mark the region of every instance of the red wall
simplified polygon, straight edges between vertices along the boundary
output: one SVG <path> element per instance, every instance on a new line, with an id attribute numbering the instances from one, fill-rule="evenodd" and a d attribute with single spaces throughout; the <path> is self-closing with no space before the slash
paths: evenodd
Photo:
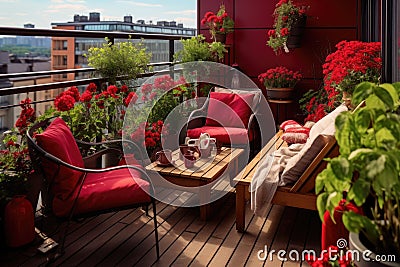
<path id="1" fill-rule="evenodd" d="M 276 4 L 280 0 L 198 0 L 198 25 L 199 33 L 209 37 L 208 29 L 204 25 L 200 25 L 200 21 L 207 11 L 217 12 L 220 4 L 224 3 L 228 13 L 235 21 L 235 31 L 227 38 L 227 44 L 231 46 L 231 63 L 236 62 L 243 72 L 253 79 L 264 91 L 266 89 L 257 81 L 257 76 L 269 68 L 281 65 L 296 70 L 300 70 L 305 78 L 297 85 L 297 99 L 301 98 L 302 94 L 309 89 L 318 89 L 322 82 L 322 65 L 327 54 L 335 50 L 335 44 L 342 40 L 357 40 L 360 36 L 360 0 L 312 0 L 294 1 L 309 6 L 306 29 L 302 41 L 302 47 L 293 49 L 287 54 L 276 55 L 270 47 L 266 45 L 267 39 L 267 31 L 272 28 L 273 22 L 272 14 Z M 288 107 L 288 117 L 294 118 L 298 110 L 298 104 L 293 104 Z M 272 109 L 276 114 L 276 106 L 270 103 Z"/>

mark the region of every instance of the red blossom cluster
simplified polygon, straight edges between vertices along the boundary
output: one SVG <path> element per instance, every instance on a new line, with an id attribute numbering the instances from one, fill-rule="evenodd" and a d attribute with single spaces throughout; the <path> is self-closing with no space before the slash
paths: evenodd
<path id="1" fill-rule="evenodd" d="M 148 122 L 140 124 L 140 125 L 131 135 L 131 139 L 137 143 L 141 143 L 145 146 L 148 151 L 151 151 L 161 146 L 161 136 L 162 134 L 166 134 L 166 129 L 164 125 L 163 121 L 159 120 L 159 121 L 152 123 L 148 123 Z M 144 137 L 143 135 L 144 132 Z"/>
<path id="2" fill-rule="evenodd" d="M 351 251 L 347 251 L 341 250 L 336 246 L 330 246 L 327 251 L 322 251 L 320 257 L 316 257 L 315 255 L 310 254 L 306 256 L 306 261 L 313 267 L 325 267 L 334 266 L 345 267 L 354 266 L 353 262 L 352 261 L 352 255 Z"/>
<path id="3" fill-rule="evenodd" d="M 381 47 L 380 42 L 341 41 L 336 46 L 337 50 L 326 57 L 325 64 L 323 64 L 324 83 L 324 87 L 328 94 L 328 106 L 332 107 L 337 96 L 344 91 L 352 93 L 356 85 L 364 81 L 366 81 L 378 83 L 379 81 L 382 64 L 382 60 L 380 55 Z"/>
<path id="4" fill-rule="evenodd" d="M 141 88 L 142 96 L 142 100 L 144 101 L 149 100 L 153 100 L 157 95 L 157 91 L 161 91 L 161 93 L 163 93 L 173 89 L 175 97 L 180 95 L 184 92 L 184 88 L 188 87 L 189 85 L 183 76 L 180 76 L 178 80 L 176 81 L 169 75 L 164 75 L 158 77 L 154 79 L 154 83 L 152 84 L 143 84 Z"/>
<path id="5" fill-rule="evenodd" d="M 302 78 L 302 74 L 298 71 L 296 71 L 290 70 L 285 67 L 280 66 L 278 67 L 269 69 L 265 72 L 260 74 L 258 77 L 259 81 L 263 83 L 267 88 L 284 88 L 288 87 L 291 88 Z"/>
<path id="6" fill-rule="evenodd" d="M 210 12 L 206 12 L 201 22 L 202 25 L 206 25 L 207 24 L 209 28 L 213 27 L 217 32 L 225 33 L 225 28 L 223 27 L 223 23 L 224 19 L 228 17 L 228 16 L 227 12 L 224 12 L 219 16 L 209 11 Z"/>
<path id="7" fill-rule="evenodd" d="M 202 19 L 200 24 L 205 25 L 209 28 L 212 38 L 216 39 L 215 38 L 215 34 L 226 34 L 233 31 L 234 23 L 234 21 L 230 18 L 225 9 L 225 5 L 220 5 L 220 7 L 217 13 L 215 14 L 216 13 L 210 11 L 205 13 L 204 17 Z"/>
<path id="8" fill-rule="evenodd" d="M 72 86 L 67 90 L 58 95 L 54 101 L 54 104 L 57 110 L 62 111 L 67 111 L 73 108 L 75 103 L 76 102 L 80 100 L 80 96 L 78 88 L 74 86 Z"/>
<path id="9" fill-rule="evenodd" d="M 25 99 L 20 102 L 20 108 L 21 106 L 22 110 L 19 117 L 16 122 L 15 126 L 21 134 L 25 134 L 26 131 L 29 125 L 35 121 L 36 117 L 34 109 L 31 106 L 31 100 L 28 98 Z"/>
<path id="10" fill-rule="evenodd" d="M 305 121 L 312 121 L 316 122 L 332 110 L 342 101 L 341 97 L 343 92 L 352 93 L 356 85 L 364 81 L 379 83 L 382 64 L 382 60 L 380 56 L 380 50 L 381 44 L 378 42 L 342 41 L 336 45 L 337 50 L 327 56 L 324 65 L 323 63 L 324 88 L 317 97 L 313 96 L 305 104 L 303 108 L 308 115 Z"/>
<path id="11" fill-rule="evenodd" d="M 20 106 L 22 109 L 18 119 L 15 125 L 16 129 L 12 129 L 10 134 L 4 135 L 3 142 L 5 146 L 5 150 L 0 150 L 0 169 L 3 175 L 5 171 L 11 171 L 17 173 L 17 177 L 13 177 L 13 179 L 24 179 L 26 175 L 32 171 L 32 167 L 31 162 L 29 157 L 29 153 L 26 141 L 26 132 L 28 128 L 31 124 L 35 122 L 36 118 L 35 112 L 31 105 L 31 101 L 28 97 L 20 102 Z"/>
<path id="12" fill-rule="evenodd" d="M 323 118 L 327 113 L 326 110 L 326 104 L 319 104 L 315 105 L 315 103 L 309 103 L 311 104 L 307 105 L 307 109 L 309 113 L 305 119 L 305 121 L 311 121 L 316 122 Z"/>

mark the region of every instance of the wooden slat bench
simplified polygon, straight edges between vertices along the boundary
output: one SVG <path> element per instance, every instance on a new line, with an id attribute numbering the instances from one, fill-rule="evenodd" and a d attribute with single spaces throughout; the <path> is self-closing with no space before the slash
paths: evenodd
<path id="1" fill-rule="evenodd" d="M 325 145 L 319 154 L 314 159 L 301 176 L 296 183 L 290 186 L 283 186 L 278 188 L 272 200 L 272 204 L 276 204 L 286 206 L 316 210 L 316 196 L 314 192 L 315 180 L 316 176 L 325 168 L 327 163 L 322 159 L 329 157 L 329 158 L 336 157 L 339 152 L 335 137 L 326 135 L 324 138 Z M 287 146 L 286 142 L 281 139 L 282 131 L 279 131 L 261 150 L 245 168 L 239 175 L 234 178 L 236 185 L 236 228 L 239 232 L 243 232 L 245 228 L 245 209 L 246 203 L 250 198 L 249 188 L 258 163 L 265 157 L 283 146 Z"/>

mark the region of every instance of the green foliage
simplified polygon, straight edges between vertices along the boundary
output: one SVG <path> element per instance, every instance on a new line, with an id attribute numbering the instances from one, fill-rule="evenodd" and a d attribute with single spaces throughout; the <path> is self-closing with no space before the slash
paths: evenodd
<path id="1" fill-rule="evenodd" d="M 113 44 L 106 38 L 107 43 L 103 44 L 101 48 L 95 47 L 91 47 L 88 51 L 88 61 L 88 65 L 95 68 L 100 73 L 102 77 L 106 78 L 110 83 L 115 85 L 117 80 L 129 81 L 136 78 L 138 74 L 143 73 L 148 70 L 148 65 L 150 62 L 151 54 L 147 52 L 142 42 L 136 44 L 131 41 L 117 43 Z"/>
<path id="2" fill-rule="evenodd" d="M 353 104 L 358 105 L 365 99 L 365 106 L 359 107 L 353 112 L 344 112 L 338 116 L 335 122 L 336 128 L 336 138 L 340 148 L 340 156 L 331 160 L 325 170 L 319 174 L 316 180 L 316 193 L 321 193 L 318 197 L 317 204 L 321 219 L 325 210 L 329 210 L 332 216 L 334 209 L 342 198 L 343 192 L 347 192 L 347 201 L 351 202 L 370 210 L 371 217 L 359 215 L 353 212 L 346 212 L 343 218 L 344 224 L 349 231 L 356 232 L 363 232 L 370 242 L 383 251 L 394 253 L 400 257 L 400 178 L 400 117 L 398 110 L 400 104 L 398 84 L 385 84 L 377 85 L 372 83 L 364 82 L 356 87 L 353 96 Z M 368 199 L 373 200 L 373 205 L 368 206 Z"/>
<path id="3" fill-rule="evenodd" d="M 183 45 L 183 49 L 174 55 L 174 60 L 182 63 L 186 62 L 201 61 L 213 61 L 217 62 L 221 61 L 224 57 L 224 55 L 227 51 L 222 43 L 218 42 L 209 43 L 205 42 L 205 38 L 202 34 L 185 40 L 181 40 Z"/>
<path id="4" fill-rule="evenodd" d="M 27 53 L 31 53 L 32 55 L 47 56 L 49 57 L 51 55 L 50 46 L 49 48 L 41 47 L 35 47 L 20 45 L 3 45 L 0 50 L 7 51 L 11 54 L 17 55 L 17 56 L 21 57 L 25 57 Z"/>

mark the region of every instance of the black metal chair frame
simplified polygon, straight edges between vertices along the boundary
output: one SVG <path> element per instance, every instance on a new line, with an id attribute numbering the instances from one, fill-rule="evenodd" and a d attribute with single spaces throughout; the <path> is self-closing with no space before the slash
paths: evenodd
<path id="1" fill-rule="evenodd" d="M 42 199 L 44 199 L 44 212 L 51 212 L 51 207 L 49 207 L 51 196 L 52 181 L 55 180 L 50 177 L 46 177 L 43 167 L 42 162 L 44 159 L 56 164 L 58 168 L 54 175 L 56 176 L 61 166 L 63 166 L 83 173 L 80 179 L 78 193 L 74 199 L 73 206 L 67 218 L 67 224 L 62 235 L 60 245 L 55 257 L 56 258 L 60 256 L 64 253 L 64 247 L 67 233 L 72 219 L 85 218 L 105 213 L 141 207 L 145 207 L 146 215 L 148 215 L 148 205 L 152 205 L 153 214 L 154 230 L 156 242 L 156 249 L 157 259 L 159 259 L 159 248 L 156 213 L 156 205 L 155 200 L 153 197 L 155 191 L 150 179 L 144 168 L 131 165 L 124 165 L 99 169 L 90 168 L 86 168 L 87 163 L 92 167 L 97 163 L 101 156 L 110 153 L 123 152 L 115 148 L 108 147 L 85 158 L 84 157 L 85 168 L 77 167 L 67 163 L 47 152 L 37 144 L 33 136 L 36 131 L 40 129 L 43 129 L 49 125 L 51 118 L 43 121 L 39 122 L 34 125 L 27 131 L 28 147 L 34 170 L 42 175 L 44 187 L 42 190 Z M 101 173 L 126 168 L 132 169 L 137 171 L 141 174 L 141 178 L 149 182 L 150 186 L 150 202 L 136 203 L 132 205 L 82 214 L 74 215 L 78 198 L 88 173 Z M 123 140 L 118 140 L 95 143 L 85 142 L 76 140 L 79 145 L 87 147 L 94 146 L 101 146 L 119 143 Z M 131 145 L 138 149 L 138 146 L 132 142 L 124 140 L 124 143 Z"/>

